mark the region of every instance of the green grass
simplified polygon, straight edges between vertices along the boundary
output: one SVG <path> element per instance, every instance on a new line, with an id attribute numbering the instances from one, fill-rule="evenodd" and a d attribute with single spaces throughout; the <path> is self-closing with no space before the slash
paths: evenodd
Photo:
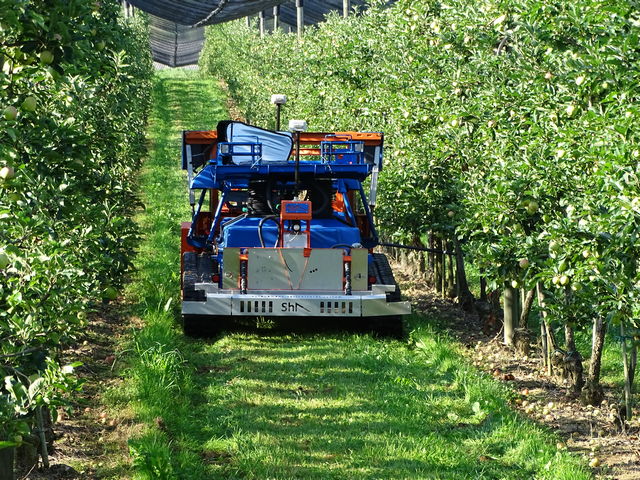
<path id="1" fill-rule="evenodd" d="M 590 478 L 578 460 L 556 450 L 554 437 L 508 408 L 509 393 L 504 387 L 465 364 L 451 341 L 439 335 L 421 319 L 415 319 L 421 326 L 414 330 L 411 343 L 377 340 L 368 335 L 338 334 L 281 335 L 234 333 L 212 344 L 205 344 L 195 359 L 196 363 L 209 365 L 211 373 L 200 375 L 195 379 L 203 396 L 194 411 L 203 424 L 201 432 L 205 450 L 213 460 L 208 467 L 206 478 L 294 479 L 395 478 L 465 479 L 474 478 L 540 478 L 567 479 Z"/>
<path id="2" fill-rule="evenodd" d="M 128 364 L 124 384 L 109 394 L 112 409 L 130 408 L 137 421 L 145 425 L 129 440 L 135 478 L 164 479 L 420 479 L 586 479 L 591 477 L 581 460 L 555 448 L 555 436 L 509 409 L 510 392 L 498 383 L 467 365 L 453 341 L 437 333 L 436 319 L 412 318 L 412 337 L 406 342 L 375 339 L 371 336 L 346 332 L 284 333 L 268 330 L 229 333 L 214 341 L 186 339 L 177 328 L 179 280 L 179 222 L 189 217 L 184 178 L 179 169 L 180 129 L 212 128 L 223 117 L 222 96 L 214 82 L 200 80 L 194 73 L 168 71 L 158 75 L 154 89 L 155 107 L 150 130 L 152 149 L 141 181 L 146 209 L 138 218 L 145 235 L 136 261 L 138 273 L 127 294 L 137 303 L 133 313 L 143 319 L 144 327 L 131 333 Z"/>

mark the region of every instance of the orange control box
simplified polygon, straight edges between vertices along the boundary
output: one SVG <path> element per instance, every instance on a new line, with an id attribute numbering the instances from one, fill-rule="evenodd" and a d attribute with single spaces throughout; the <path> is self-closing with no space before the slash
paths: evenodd
<path id="1" fill-rule="evenodd" d="M 308 221 L 312 219 L 312 203 L 308 201 L 282 200 L 281 205 L 281 211 L 280 216 L 281 220 L 306 220 Z"/>

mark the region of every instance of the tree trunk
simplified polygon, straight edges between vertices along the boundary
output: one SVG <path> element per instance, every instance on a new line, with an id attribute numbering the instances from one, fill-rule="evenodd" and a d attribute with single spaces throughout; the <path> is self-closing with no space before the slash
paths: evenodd
<path id="1" fill-rule="evenodd" d="M 575 395 L 579 394 L 584 385 L 582 357 L 576 348 L 574 330 L 570 324 L 565 324 L 565 336 L 566 352 L 563 359 L 563 376 L 571 381 L 570 382 L 572 391 Z"/>
<path id="2" fill-rule="evenodd" d="M 5 480 L 15 480 L 14 470 L 15 448 L 11 447 L 9 448 L 0 449 L 0 479 Z"/>
<path id="3" fill-rule="evenodd" d="M 551 330 L 547 321 L 547 313 L 544 302 L 544 293 L 542 287 L 542 285 L 539 281 L 536 286 L 538 301 L 542 315 L 542 322 L 544 325 L 543 334 L 546 338 L 543 342 L 543 349 L 546 350 L 545 360 L 545 364 L 547 367 L 547 373 L 550 377 L 553 373 L 553 367 L 552 356 L 557 347 L 553 333 Z"/>
<path id="4" fill-rule="evenodd" d="M 629 420 L 632 416 L 632 383 L 630 373 L 630 362 L 627 353 L 627 341 L 625 335 L 625 329 L 624 320 L 620 324 L 621 346 L 621 350 L 623 361 L 623 367 L 625 380 L 624 385 L 624 393 L 626 413 L 626 419 Z"/>
<path id="5" fill-rule="evenodd" d="M 504 329 L 503 327 L 504 335 L 504 343 L 508 346 L 513 346 L 513 341 L 514 331 L 516 327 L 518 306 L 518 293 L 516 289 L 506 286 L 504 290 Z"/>
<path id="6" fill-rule="evenodd" d="M 534 296 L 535 298 L 536 289 L 534 288 L 527 292 L 523 303 L 518 325 L 519 329 L 528 329 L 528 321 L 529 315 L 533 304 Z"/>
<path id="7" fill-rule="evenodd" d="M 442 287 L 442 275 L 443 273 L 441 268 L 442 264 L 442 253 L 434 253 L 434 287 L 438 293 L 440 292 Z M 442 250 L 442 243 L 440 239 L 436 237 L 434 240 L 434 246 L 436 250 Z"/>
<path id="8" fill-rule="evenodd" d="M 514 331 L 513 341 L 515 349 L 520 355 L 524 356 L 528 356 L 530 353 L 531 333 L 528 329 L 516 328 Z"/>
<path id="9" fill-rule="evenodd" d="M 542 366 L 547 367 L 548 350 L 546 328 L 545 324 L 541 319 L 540 324 L 540 330 L 541 348 Z"/>
<path id="10" fill-rule="evenodd" d="M 564 329 L 565 327 L 565 342 L 566 348 L 568 352 L 572 352 L 577 350 L 576 348 L 574 331 L 570 324 L 566 323 Z"/>
<path id="11" fill-rule="evenodd" d="M 435 271 L 435 255 L 432 251 L 427 254 L 428 269 L 431 275 L 431 279 L 435 284 L 435 277 L 434 279 Z M 429 232 L 429 248 L 433 250 L 435 247 L 434 236 L 433 232 Z"/>
<path id="12" fill-rule="evenodd" d="M 633 388 L 637 363 L 637 344 L 635 340 L 631 344 L 630 365 L 629 373 L 630 379 L 630 383 Z"/>
<path id="13" fill-rule="evenodd" d="M 604 392 L 600 382 L 601 361 L 606 331 L 606 327 L 603 320 L 600 316 L 599 318 L 594 319 L 592 333 L 592 349 L 587 380 L 582 392 L 581 396 L 583 403 L 596 406 L 600 404 L 604 398 Z"/>
<path id="14" fill-rule="evenodd" d="M 412 263 L 416 268 L 416 274 L 423 278 L 426 271 L 425 266 L 425 258 L 422 251 L 415 251 L 411 253 L 410 258 L 413 260 Z M 421 248 L 425 246 L 422 242 L 419 236 L 414 235 L 412 238 L 412 246 Z"/>
<path id="15" fill-rule="evenodd" d="M 405 250 L 401 250 L 400 253 L 400 262 L 402 269 L 406 271 L 408 268 L 408 263 L 409 265 L 407 251 Z"/>
<path id="16" fill-rule="evenodd" d="M 447 256 L 443 253 L 441 256 L 441 278 L 442 282 L 441 287 L 441 291 L 440 291 L 442 298 L 446 298 L 447 276 L 446 260 Z M 441 245 L 442 250 L 445 250 L 446 242 L 443 238 Z"/>
<path id="17" fill-rule="evenodd" d="M 456 278 L 457 288 L 459 293 L 458 298 L 458 303 L 460 304 L 464 311 L 473 312 L 474 310 L 475 299 L 469 288 L 465 270 L 463 253 L 458 240 L 455 235 L 453 240 L 456 258 Z M 485 293 L 485 302 L 486 300 L 486 291 Z"/>
<path id="18" fill-rule="evenodd" d="M 487 302 L 487 284 L 485 276 L 481 276 L 480 279 L 480 300 Z"/>
<path id="19" fill-rule="evenodd" d="M 452 255 L 446 255 L 448 260 L 447 264 L 448 268 L 447 294 L 449 298 L 455 298 L 455 289 L 456 277 L 454 273 L 454 261 L 455 257 Z M 446 243 L 447 247 L 446 250 L 450 252 L 453 251 L 453 245 L 450 241 Z"/>

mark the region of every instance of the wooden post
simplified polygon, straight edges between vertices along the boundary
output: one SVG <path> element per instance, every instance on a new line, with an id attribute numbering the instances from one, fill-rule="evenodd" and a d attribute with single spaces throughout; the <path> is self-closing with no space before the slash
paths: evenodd
<path id="1" fill-rule="evenodd" d="M 251 25 L 250 16 L 247 16 L 245 17 L 246 21 L 246 27 L 249 28 L 250 28 Z"/>
<path id="2" fill-rule="evenodd" d="M 296 0 L 297 20 L 297 35 L 300 40 L 303 34 L 304 28 L 304 9 L 303 0 Z"/>
<path id="3" fill-rule="evenodd" d="M 351 4 L 350 0 L 343 0 L 343 17 L 347 18 L 350 12 L 350 6 L 351 8 L 350 2 Z"/>
<path id="4" fill-rule="evenodd" d="M 513 345 L 513 340 L 514 330 L 517 326 L 518 318 L 518 301 L 519 297 L 517 289 L 515 289 L 507 285 L 504 290 L 504 343 L 509 346 Z"/>
<path id="5" fill-rule="evenodd" d="M 260 11 L 259 14 L 259 22 L 260 38 L 264 38 L 265 34 L 265 20 L 264 11 Z"/>
<path id="6" fill-rule="evenodd" d="M 273 32 L 276 32 L 279 27 L 280 6 L 278 5 L 273 7 Z"/>

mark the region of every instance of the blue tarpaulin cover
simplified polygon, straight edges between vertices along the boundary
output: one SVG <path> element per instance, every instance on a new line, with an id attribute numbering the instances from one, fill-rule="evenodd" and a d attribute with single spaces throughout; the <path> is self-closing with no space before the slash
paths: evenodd
<path id="1" fill-rule="evenodd" d="M 350 245 L 361 242 L 360 233 L 358 228 L 348 226 L 336 219 L 330 218 L 311 220 L 311 248 L 330 248 L 337 244 Z M 261 219 L 260 217 L 247 217 L 233 223 L 229 228 L 225 229 L 223 223 L 221 245 L 232 245 L 236 247 L 261 247 L 258 235 L 258 225 Z M 274 221 L 268 221 L 263 224 L 262 231 L 265 247 L 274 247 L 278 238 L 278 227 Z"/>

